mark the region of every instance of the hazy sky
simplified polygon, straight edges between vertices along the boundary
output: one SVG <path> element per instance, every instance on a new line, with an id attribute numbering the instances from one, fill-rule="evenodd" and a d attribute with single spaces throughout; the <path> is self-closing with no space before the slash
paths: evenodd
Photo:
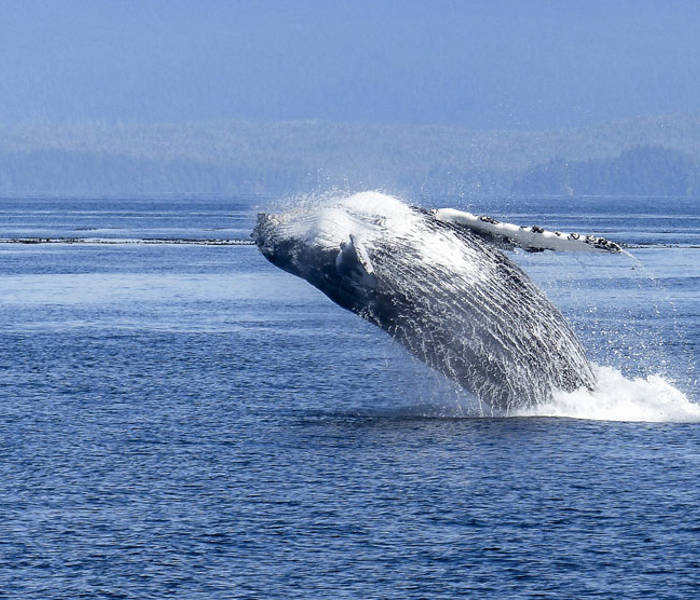
<path id="1" fill-rule="evenodd" d="M 56 1 L 0 0 L 0 122 L 93 119 L 150 122 L 210 119 L 308 119 L 368 123 L 449 124 L 478 128 L 538 128 L 582 125 L 638 115 L 700 111 L 700 1 L 660 1 L 473 1 L 274 1 L 244 2 L 208 0 L 172 1 Z"/>

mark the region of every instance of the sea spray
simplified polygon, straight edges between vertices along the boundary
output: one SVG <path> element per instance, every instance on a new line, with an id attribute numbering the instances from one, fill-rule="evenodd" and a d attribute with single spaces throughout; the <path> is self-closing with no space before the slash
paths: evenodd
<path id="1" fill-rule="evenodd" d="M 565 417 L 593 420 L 644 422 L 700 422 L 700 405 L 693 402 L 664 377 L 657 375 L 651 375 L 644 378 L 627 378 L 618 370 L 612 367 L 593 365 L 598 382 L 597 388 L 592 391 L 581 389 L 571 392 L 556 392 L 550 401 L 511 412 L 513 416 Z"/>
<path id="2" fill-rule="evenodd" d="M 566 317 L 582 342 L 590 362 L 617 368 L 628 379 L 655 375 L 663 377 L 692 398 L 697 381 L 694 350 L 688 339 L 689 333 L 680 322 L 675 300 L 683 290 L 677 287 L 678 271 L 688 267 L 674 264 L 670 272 L 667 268 L 663 279 L 656 278 L 649 266 L 661 250 L 649 249 L 636 252 L 630 257 L 623 253 L 613 256 L 555 253 L 532 255 L 520 253 L 513 255 L 515 259 L 541 287 Z"/>

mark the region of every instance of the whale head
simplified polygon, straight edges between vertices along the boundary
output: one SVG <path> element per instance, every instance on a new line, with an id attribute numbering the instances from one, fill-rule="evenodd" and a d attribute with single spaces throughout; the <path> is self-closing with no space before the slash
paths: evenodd
<path id="1" fill-rule="evenodd" d="M 343 307 L 366 316 L 377 283 L 371 256 L 382 233 L 388 226 L 407 218 L 412 209 L 399 201 L 375 192 L 368 192 L 348 197 L 332 199 L 311 209 L 307 206 L 279 214 L 259 213 L 252 236 L 261 253 L 274 265 L 309 282 Z"/>

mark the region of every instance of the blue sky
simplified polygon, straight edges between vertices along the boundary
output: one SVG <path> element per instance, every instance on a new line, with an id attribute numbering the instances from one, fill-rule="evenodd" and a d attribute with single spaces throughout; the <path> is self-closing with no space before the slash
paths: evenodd
<path id="1" fill-rule="evenodd" d="M 532 129 L 579 126 L 640 115 L 700 111 L 700 2 L 492 1 L 488 2 L 290 1 L 228 2 L 212 0 L 172 1 L 0 1 L 0 122 L 89 120 L 159 122 L 217 119 L 273 120 L 306 119 L 364 123 L 457 125 L 477 129 L 502 128 Z"/>

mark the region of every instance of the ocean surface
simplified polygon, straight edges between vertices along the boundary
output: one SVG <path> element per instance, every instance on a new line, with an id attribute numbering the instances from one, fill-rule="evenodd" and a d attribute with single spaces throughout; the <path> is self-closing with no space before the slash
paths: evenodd
<path id="1" fill-rule="evenodd" d="M 696 598 L 700 587 L 700 402 L 697 361 L 700 344 L 700 200 L 644 198 L 511 199 L 476 202 L 411 198 L 426 206 L 454 206 L 527 225 L 598 234 L 628 245 L 629 256 L 511 253 L 571 321 L 597 369 L 599 390 L 558 396 L 548 405 L 511 415 L 494 415 L 408 355 L 381 331 L 331 303 L 318 290 L 268 264 L 255 247 L 231 242 L 248 239 L 256 212 L 280 203 L 260 198 L 161 198 L 153 200 L 0 199 L 0 597 L 13 598 L 540 598 Z"/>

